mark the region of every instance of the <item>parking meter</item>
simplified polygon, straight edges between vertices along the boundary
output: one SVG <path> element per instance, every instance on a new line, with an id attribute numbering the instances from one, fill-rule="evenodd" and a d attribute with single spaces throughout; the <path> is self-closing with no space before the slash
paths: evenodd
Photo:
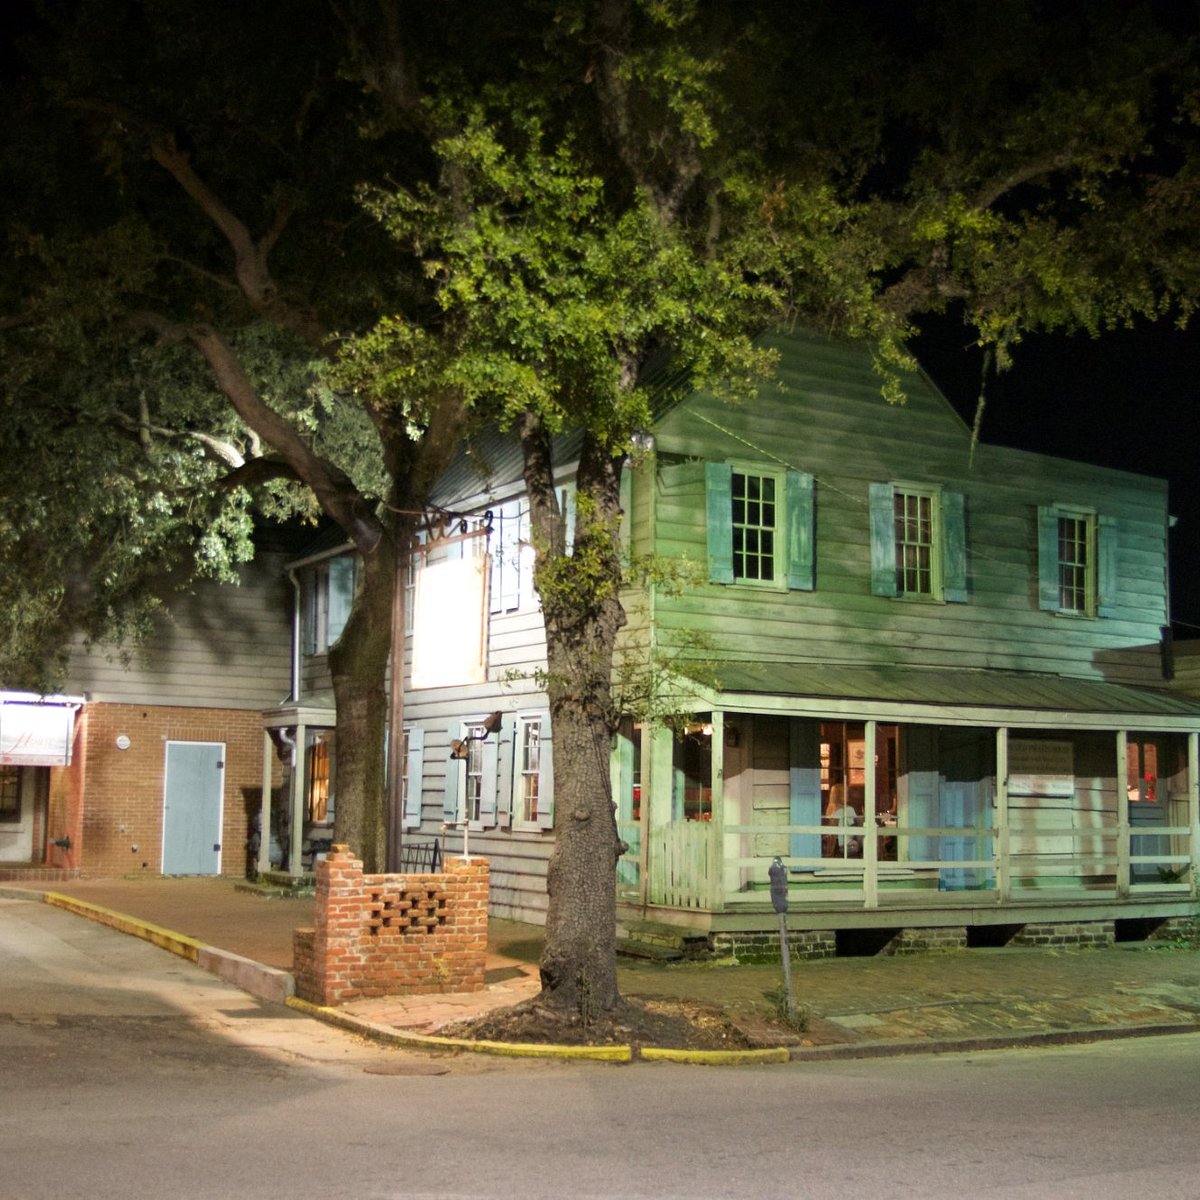
<path id="1" fill-rule="evenodd" d="M 771 898 L 774 910 L 778 914 L 786 913 L 788 906 L 788 883 L 787 870 L 782 861 L 781 857 L 777 856 L 768 870 Z"/>

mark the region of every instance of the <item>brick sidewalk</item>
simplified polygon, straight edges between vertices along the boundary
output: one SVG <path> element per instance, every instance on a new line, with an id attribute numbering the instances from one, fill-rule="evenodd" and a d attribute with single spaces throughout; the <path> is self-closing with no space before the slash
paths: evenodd
<path id="1" fill-rule="evenodd" d="M 804 1040 L 816 1046 L 875 1042 L 942 1043 L 954 1040 L 1053 1034 L 1081 1030 L 1150 1029 L 1200 1025 L 1200 954 L 1189 950 L 1132 944 L 1096 950 L 976 949 L 885 958 L 843 958 L 797 963 L 793 970 L 795 1000 L 810 1013 Z M 291 930 L 312 922 L 312 899 L 273 899 L 236 889 L 231 879 L 135 879 L 129 880 L 82 880 L 56 885 L 29 885 L 38 891 L 55 890 L 134 916 L 270 966 L 291 970 Z M 485 993 L 364 1001 L 349 1009 L 383 1023 L 424 1031 L 536 994 L 540 928 L 494 920 L 489 925 L 488 989 Z M 619 984 L 624 995 L 685 999 L 718 1006 L 753 1024 L 773 1011 L 766 994 L 780 987 L 779 966 L 681 964 L 666 966 L 637 963 L 619 966 Z"/>

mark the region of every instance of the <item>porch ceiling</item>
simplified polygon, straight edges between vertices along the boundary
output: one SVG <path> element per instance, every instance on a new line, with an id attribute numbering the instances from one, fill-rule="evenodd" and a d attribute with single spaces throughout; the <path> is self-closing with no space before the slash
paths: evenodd
<path id="1" fill-rule="evenodd" d="M 766 663 L 762 664 L 722 664 L 716 668 L 718 691 L 710 697 L 714 707 L 730 711 L 787 711 L 797 714 L 857 715 L 863 718 L 1034 726 L 1065 726 L 1136 729 L 1144 726 L 1185 730 L 1200 728 L 1200 702 L 1177 694 L 1100 681 L 989 671 Z"/>

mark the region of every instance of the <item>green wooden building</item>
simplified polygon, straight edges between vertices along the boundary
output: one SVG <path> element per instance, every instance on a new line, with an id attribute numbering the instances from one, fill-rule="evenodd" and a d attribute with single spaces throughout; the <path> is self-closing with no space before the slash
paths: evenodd
<path id="1" fill-rule="evenodd" d="M 1102 938 L 1195 912 L 1200 820 L 1197 805 L 1199 702 L 1167 687 L 1159 645 L 1167 624 L 1167 493 L 1158 479 L 981 444 L 923 375 L 906 378 L 907 404 L 886 405 L 868 348 L 801 332 L 769 335 L 781 358 L 777 382 L 737 407 L 700 392 L 677 401 L 655 421 L 652 447 L 626 471 L 626 536 L 630 550 L 688 564 L 686 587 L 630 591 L 621 654 L 634 663 L 665 659 L 681 666 L 676 686 L 691 717 L 683 735 L 628 720 L 615 741 L 611 765 L 618 824 L 629 849 L 617 871 L 623 920 L 668 925 L 714 944 L 750 939 L 777 928 L 767 891 L 768 869 L 777 856 L 789 871 L 791 926 L 819 950 L 851 931 L 952 942 L 1046 935 L 1045 925 Z M 443 836 L 491 859 L 494 912 L 530 919 L 544 912 L 544 875 L 552 834 L 551 734 L 545 701 L 529 674 L 544 658 L 515 448 L 496 445 L 450 474 L 439 498 L 446 507 L 479 515 L 430 540 L 413 581 L 404 822 L 410 836 Z M 468 741 L 468 759 L 451 758 L 452 745 L 500 711 L 500 736 Z M 570 506 L 570 438 L 560 444 L 564 498 Z M 705 683 L 688 683 L 687 659 L 703 660 Z"/>

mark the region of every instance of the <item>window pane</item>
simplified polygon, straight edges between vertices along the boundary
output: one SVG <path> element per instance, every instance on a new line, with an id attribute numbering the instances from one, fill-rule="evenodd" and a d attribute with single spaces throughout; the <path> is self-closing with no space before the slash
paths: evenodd
<path id="1" fill-rule="evenodd" d="M 1066 612 L 1087 613 L 1091 610 L 1092 577 L 1091 544 L 1091 518 L 1086 516 L 1065 516 L 1058 519 L 1058 567 L 1060 608 Z"/>
<path id="2" fill-rule="evenodd" d="M 0 821 L 9 822 L 20 821 L 20 797 L 19 792 L 20 768 L 10 765 L 0 766 Z"/>
<path id="3" fill-rule="evenodd" d="M 760 476 L 734 472 L 731 479 L 732 497 L 733 568 L 735 579 L 774 581 L 775 576 L 774 534 L 776 523 L 776 480 L 770 476 Z"/>
<path id="4" fill-rule="evenodd" d="M 896 491 L 894 498 L 894 523 L 896 550 L 897 592 L 901 595 L 934 595 L 936 584 L 934 565 L 935 561 L 934 500 L 932 496 L 908 492 Z"/>

